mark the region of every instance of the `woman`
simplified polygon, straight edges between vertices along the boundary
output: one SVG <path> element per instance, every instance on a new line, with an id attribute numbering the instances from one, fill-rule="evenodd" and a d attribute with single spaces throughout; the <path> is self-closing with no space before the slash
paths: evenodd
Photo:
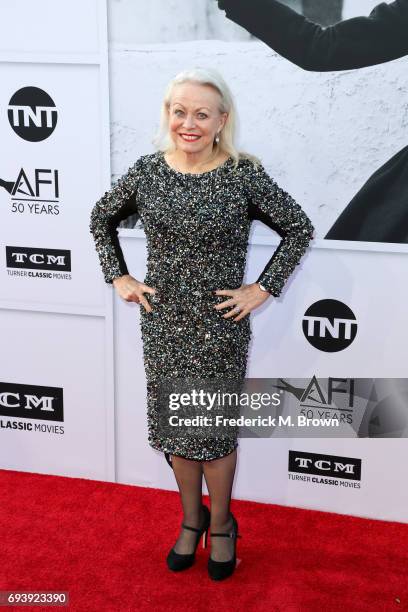
<path id="1" fill-rule="evenodd" d="M 121 298 L 141 304 L 141 325 L 147 386 L 148 440 L 152 447 L 169 455 L 180 493 L 184 520 L 177 541 L 167 557 L 168 567 L 176 572 L 191 566 L 201 534 L 211 533 L 211 552 L 208 562 L 208 575 L 217 580 L 231 575 L 235 568 L 238 525 L 230 510 L 231 493 L 236 464 L 237 437 L 167 436 L 159 428 L 158 385 L 160 380 L 192 377 L 242 380 L 245 376 L 248 346 L 251 334 L 249 314 L 272 296 L 279 296 L 288 278 L 306 250 L 314 229 L 309 219 L 298 204 L 269 177 L 261 165 L 235 149 L 235 110 L 229 89 L 217 72 L 197 69 L 179 74 L 170 82 L 163 101 L 160 134 L 156 142 L 159 151 L 139 158 L 92 209 L 90 226 L 106 283 L 112 283 Z M 256 282 L 242 285 L 250 224 L 253 219 L 260 219 L 278 231 L 283 239 Z M 148 270 L 143 283 L 130 276 L 119 243 L 116 227 L 120 221 L 135 213 L 141 218 L 147 238 Z M 211 501 L 211 514 L 202 501 L 202 478 L 204 474 Z"/>
<path id="2" fill-rule="evenodd" d="M 291 62 L 308 71 L 335 71 L 361 68 L 391 61 L 408 54 L 408 0 L 396 0 L 387 5 L 384 1 L 374 8 L 368 17 L 354 17 L 324 28 L 276 0 L 217 0 L 220 8 L 226 10 L 226 16 L 249 31 Z M 397 152 L 368 179 L 337 219 L 326 235 L 326 239 L 404 243 L 408 242 L 408 217 L 407 208 L 408 174 L 408 145 Z"/>

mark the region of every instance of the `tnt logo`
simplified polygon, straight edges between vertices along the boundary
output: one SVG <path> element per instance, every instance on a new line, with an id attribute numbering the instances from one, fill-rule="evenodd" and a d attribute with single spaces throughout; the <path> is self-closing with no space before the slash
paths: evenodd
<path id="1" fill-rule="evenodd" d="M 343 350 L 349 346 L 353 341 L 357 332 L 357 323 L 355 315 L 349 307 L 340 301 L 331 299 L 325 299 L 317 302 L 310 306 L 306 312 L 303 318 L 302 326 L 304 334 L 310 344 L 320 350 L 327 352 L 335 352 Z"/>
<path id="2" fill-rule="evenodd" d="M 44 140 L 50 136 L 54 130 L 57 123 L 57 110 L 54 102 L 49 95 L 43 90 L 39 88 L 30 86 L 22 88 L 13 94 L 10 100 L 8 107 L 8 118 L 11 126 L 15 133 L 25 140 L 32 142 L 36 142 Z"/>

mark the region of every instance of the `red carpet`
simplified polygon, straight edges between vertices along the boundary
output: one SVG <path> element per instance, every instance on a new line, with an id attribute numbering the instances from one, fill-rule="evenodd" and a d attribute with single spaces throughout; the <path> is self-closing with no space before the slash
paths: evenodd
<path id="1" fill-rule="evenodd" d="M 408 525 L 363 519 L 328 513 L 233 500 L 232 508 L 239 522 L 242 539 L 238 540 L 238 557 L 242 559 L 233 576 L 224 582 L 212 582 L 205 571 L 209 548 L 204 551 L 200 545 L 195 565 L 184 572 L 173 574 L 165 566 L 165 556 L 174 542 L 181 519 L 178 494 L 159 490 L 78 479 L 0 470 L 1 555 L 0 562 L 0 590 L 69 590 L 70 604 L 68 608 L 34 607 L 16 607 L 3 609 L 44 611 L 61 610 L 104 612 L 163 611 L 167 612 L 230 611 L 328 612 L 408 610 Z"/>

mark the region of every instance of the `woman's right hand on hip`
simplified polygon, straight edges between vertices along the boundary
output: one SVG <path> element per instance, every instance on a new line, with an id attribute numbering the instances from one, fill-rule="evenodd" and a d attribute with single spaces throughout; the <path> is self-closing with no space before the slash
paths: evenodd
<path id="1" fill-rule="evenodd" d="M 145 310 L 148 312 L 152 312 L 152 308 L 143 293 L 155 294 L 157 290 L 137 280 L 130 275 L 127 274 L 113 279 L 113 285 L 118 295 L 124 300 L 130 302 L 135 302 L 144 306 Z"/>

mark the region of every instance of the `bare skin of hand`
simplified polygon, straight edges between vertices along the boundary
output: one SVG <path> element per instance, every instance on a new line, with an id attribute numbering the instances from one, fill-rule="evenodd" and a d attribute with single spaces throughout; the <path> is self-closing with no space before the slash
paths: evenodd
<path id="1" fill-rule="evenodd" d="M 238 306 L 241 311 L 238 315 L 232 310 L 223 315 L 223 318 L 227 318 L 234 317 L 234 322 L 237 322 L 246 316 L 253 310 L 258 307 L 268 299 L 271 295 L 271 294 L 260 289 L 259 285 L 256 283 L 252 283 L 248 285 L 242 285 L 239 289 L 221 290 L 216 290 L 213 292 L 217 295 L 222 295 L 229 296 L 230 298 L 221 303 L 214 306 L 215 310 L 220 310 L 224 308 Z"/>
<path id="2" fill-rule="evenodd" d="M 119 296 L 124 300 L 130 302 L 135 302 L 144 306 L 145 310 L 148 312 L 152 312 L 152 308 L 143 293 L 155 294 L 157 290 L 137 280 L 130 275 L 124 275 L 113 279 L 113 285 Z"/>

